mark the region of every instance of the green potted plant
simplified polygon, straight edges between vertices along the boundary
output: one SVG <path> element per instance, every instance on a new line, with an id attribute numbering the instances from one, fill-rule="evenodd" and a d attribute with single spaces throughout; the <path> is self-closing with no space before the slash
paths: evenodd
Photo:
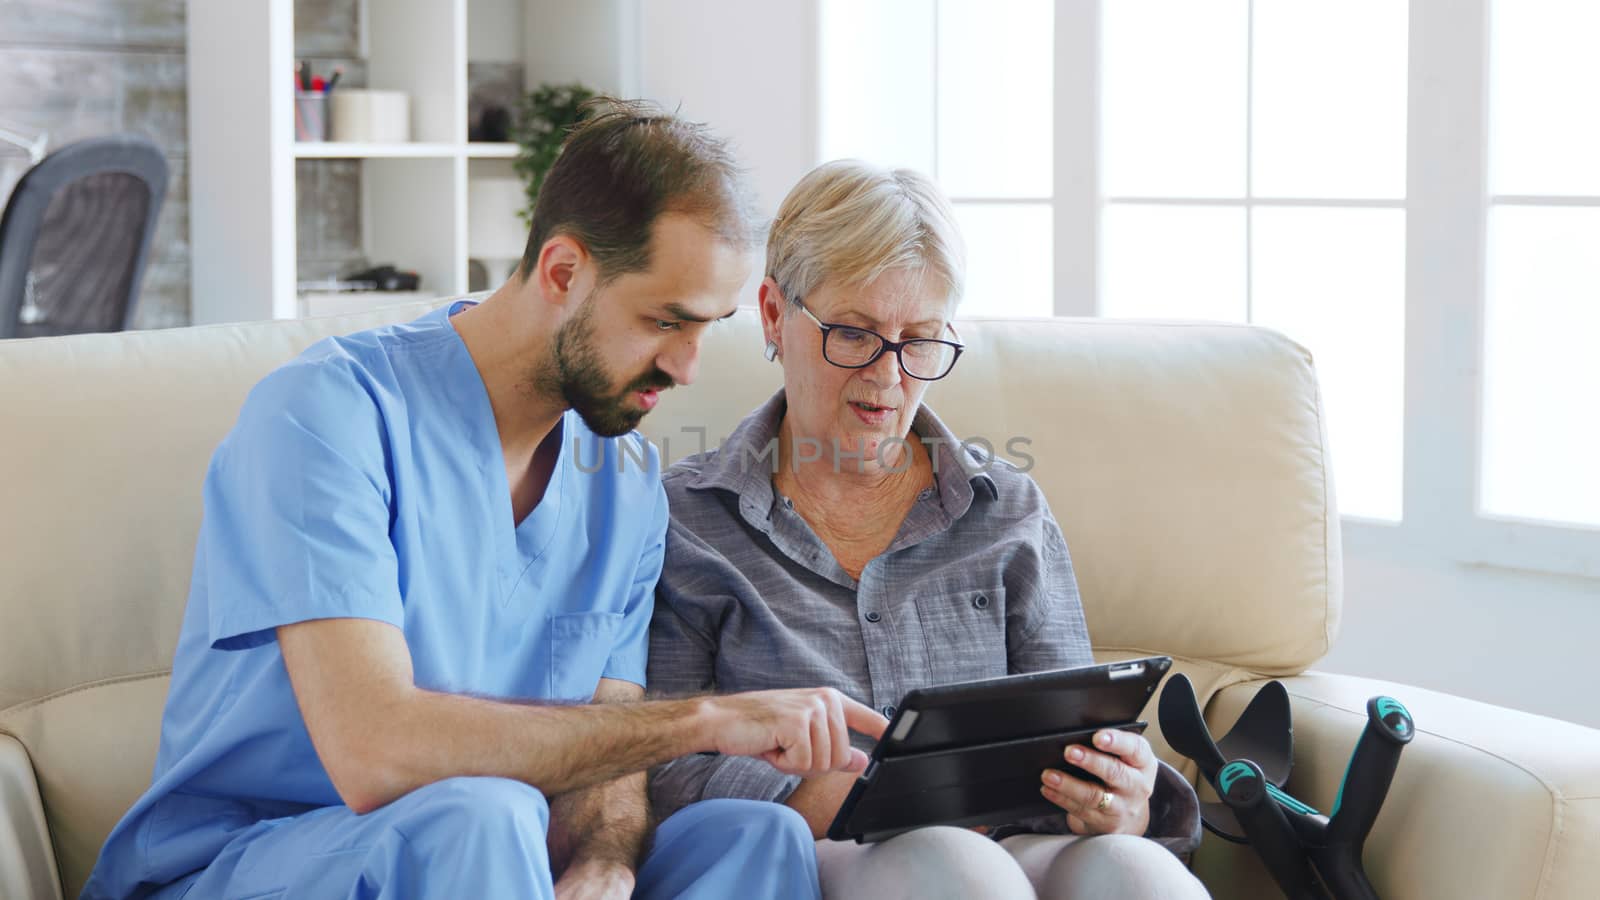
<path id="1" fill-rule="evenodd" d="M 544 178 L 557 156 L 567 133 L 589 113 L 583 105 L 596 96 L 596 92 L 580 83 L 544 84 L 524 95 L 520 103 L 511 135 L 520 148 L 513 165 L 525 185 L 526 207 L 518 212 L 525 225 L 530 225 L 538 194 Z"/>

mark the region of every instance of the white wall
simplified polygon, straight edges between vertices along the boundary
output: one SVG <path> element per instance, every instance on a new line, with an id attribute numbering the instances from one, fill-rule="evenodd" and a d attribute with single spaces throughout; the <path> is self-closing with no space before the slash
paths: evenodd
<path id="1" fill-rule="evenodd" d="M 636 94 L 633 66 L 637 54 L 637 4 L 644 0 L 526 0 L 522 20 L 525 65 L 524 84 L 530 90 L 544 82 L 580 82 L 600 92 L 624 97 Z M 468 22 L 474 39 L 487 44 L 491 52 L 506 52 L 504 37 L 487 38 L 482 35 L 485 19 L 481 14 Z M 485 14 L 494 15 L 494 9 L 485 9 Z M 491 0 L 498 6 L 505 0 Z"/>
<path id="2" fill-rule="evenodd" d="M 1600 581 L 1460 564 L 1397 553 L 1347 551 L 1343 628 L 1333 651 L 1316 667 L 1323 670 L 1388 679 L 1600 727 L 1600 679 L 1590 666 L 1600 629 Z"/>
<path id="3" fill-rule="evenodd" d="M 813 0 L 774 3 L 743 0 L 639 0 L 639 94 L 680 112 L 690 120 L 708 123 L 717 133 L 731 139 L 750 172 L 763 213 L 770 215 L 794 183 L 817 163 L 817 3 Z"/>
<path id="4" fill-rule="evenodd" d="M 638 0 L 637 93 L 693 121 L 706 123 L 720 136 L 728 139 L 748 171 L 761 215 L 771 217 L 787 192 L 818 160 L 817 0 L 786 0 L 782 3 L 741 0 Z M 763 252 L 754 253 L 752 274 L 740 294 L 741 305 L 755 305 L 762 276 Z"/>

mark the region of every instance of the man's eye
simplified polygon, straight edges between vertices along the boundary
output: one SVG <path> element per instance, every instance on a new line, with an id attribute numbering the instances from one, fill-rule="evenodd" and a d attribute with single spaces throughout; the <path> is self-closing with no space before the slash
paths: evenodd
<path id="1" fill-rule="evenodd" d="M 655 323 L 658 330 L 663 332 L 667 332 L 679 330 L 681 326 L 680 322 L 664 320 L 656 320 Z"/>

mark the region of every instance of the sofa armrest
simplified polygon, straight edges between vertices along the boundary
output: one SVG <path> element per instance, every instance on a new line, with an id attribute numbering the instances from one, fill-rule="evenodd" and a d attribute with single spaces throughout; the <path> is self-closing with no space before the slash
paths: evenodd
<path id="1" fill-rule="evenodd" d="M 1352 750 L 1366 722 L 1366 699 L 1383 693 L 1402 701 L 1413 714 L 1418 734 L 1405 751 L 1383 809 L 1366 844 L 1363 862 L 1379 895 L 1396 898 L 1494 897 L 1498 900 L 1579 900 L 1600 894 L 1600 730 L 1395 683 L 1315 672 L 1282 680 L 1292 700 L 1296 757 L 1289 792 L 1325 812 L 1331 808 Z M 1278 896 L 1254 852 L 1208 834 L 1194 861 L 1194 869 L 1217 897 Z M 1213 733 L 1225 733 L 1264 682 L 1254 681 L 1231 686 L 1215 695 L 1206 712 Z M 1202 798 L 1216 799 L 1207 786 Z"/>
<path id="2" fill-rule="evenodd" d="M 22 900 L 61 900 L 60 880 L 33 769 L 23 745 L 12 736 L 0 732 L 0 897 Z"/>

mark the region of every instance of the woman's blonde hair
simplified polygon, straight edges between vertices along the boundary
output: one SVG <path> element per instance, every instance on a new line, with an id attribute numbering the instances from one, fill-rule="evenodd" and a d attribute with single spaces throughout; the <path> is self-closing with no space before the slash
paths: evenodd
<path id="1" fill-rule="evenodd" d="M 907 269 L 934 276 L 946 290 L 948 298 L 960 302 L 965 276 L 965 248 L 948 201 L 930 178 L 909 169 L 887 170 L 858 160 L 846 159 L 825 163 L 805 175 L 783 201 L 768 235 L 766 271 L 791 303 L 797 304 L 827 282 L 853 286 L 869 284 L 888 270 Z"/>

